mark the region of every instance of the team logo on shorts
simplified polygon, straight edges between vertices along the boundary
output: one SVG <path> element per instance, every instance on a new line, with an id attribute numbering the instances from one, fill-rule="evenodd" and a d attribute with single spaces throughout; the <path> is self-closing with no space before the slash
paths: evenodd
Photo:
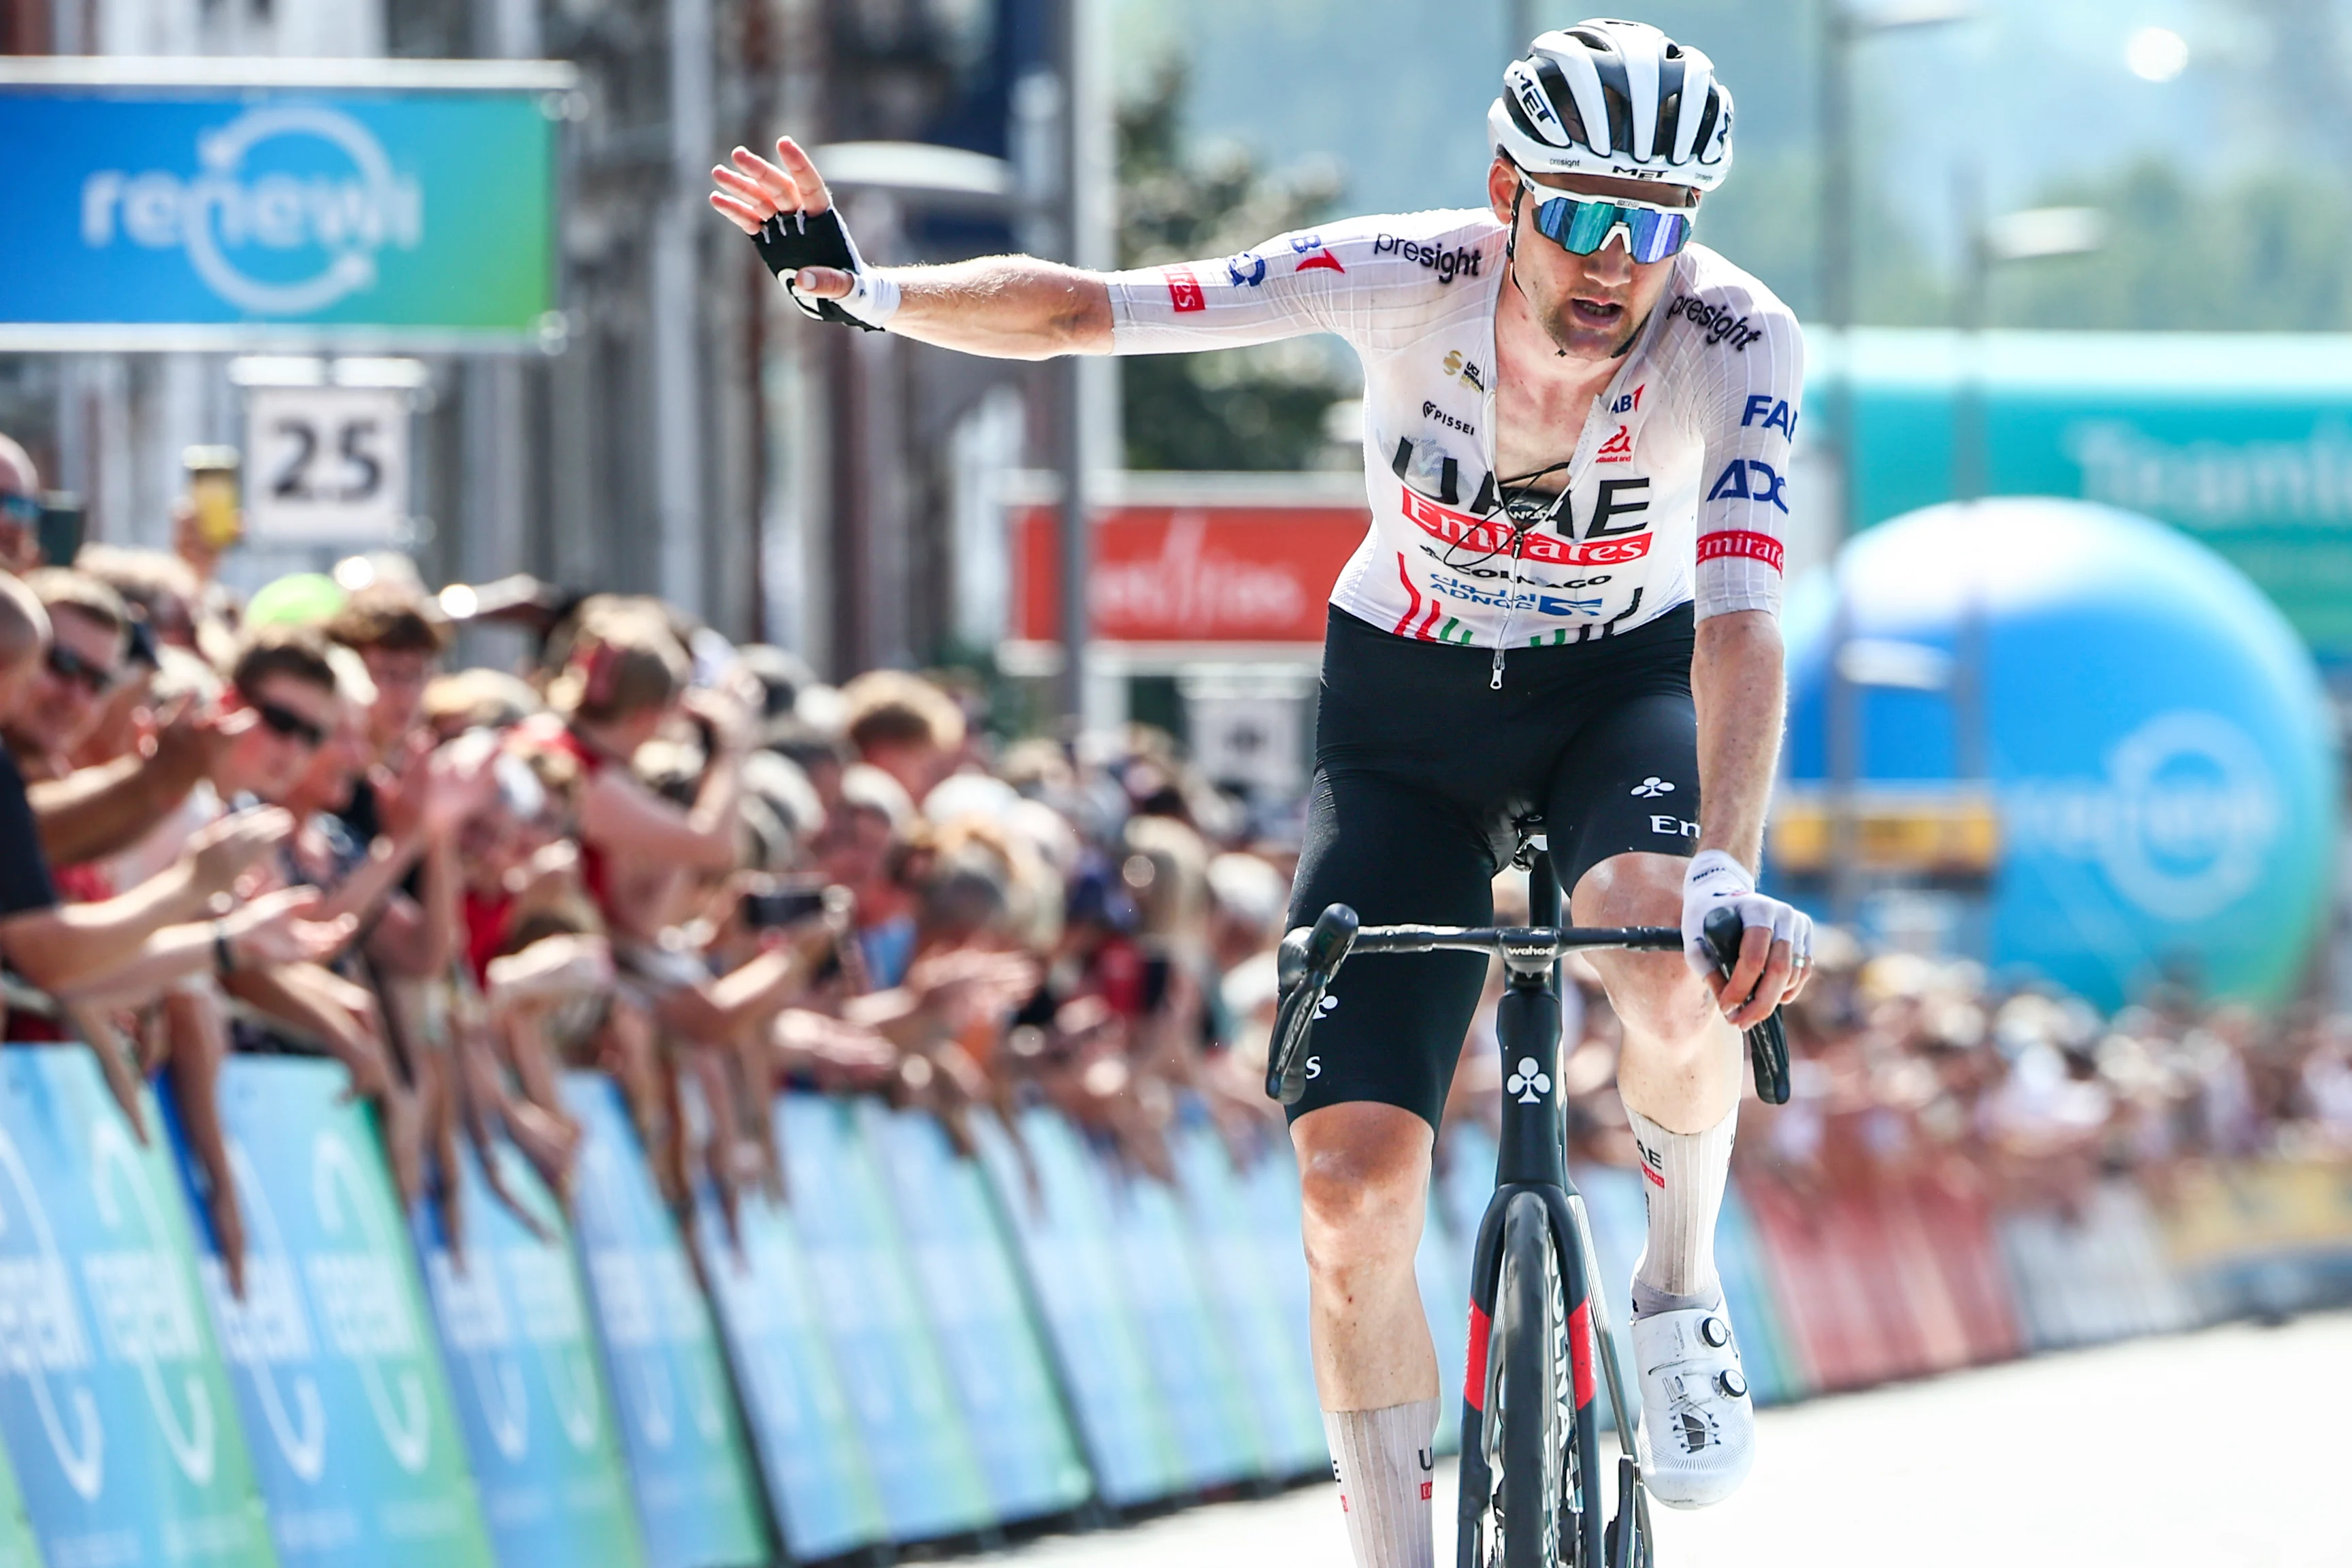
<path id="1" fill-rule="evenodd" d="M 1655 797 L 1673 792 L 1676 786 L 1672 783 L 1654 775 L 1644 779 L 1642 784 L 1633 788 L 1629 794 L 1635 797 Z"/>

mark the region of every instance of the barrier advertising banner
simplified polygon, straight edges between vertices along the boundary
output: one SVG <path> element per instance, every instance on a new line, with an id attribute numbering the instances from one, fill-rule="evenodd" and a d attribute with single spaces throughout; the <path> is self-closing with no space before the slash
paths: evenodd
<path id="1" fill-rule="evenodd" d="M 600 1073 L 567 1073 L 562 1086 L 565 1107 L 585 1130 L 573 1192 L 573 1220 L 610 1382 L 650 1568 L 749 1568 L 770 1559 L 767 1533 L 709 1309 L 667 1207 L 661 1199 L 615 1086 Z"/>
<path id="2" fill-rule="evenodd" d="M 1243 1399 L 1223 1333 L 1215 1316 L 1173 1192 L 1159 1180 L 1126 1169 L 1107 1151 L 1089 1150 L 1095 1163 L 1093 1189 L 1106 1205 L 1108 1232 L 1120 1267 L 1117 1277 L 1140 1328 L 1142 1345 L 1180 1454 L 1181 1483 L 1192 1489 L 1206 1489 L 1272 1473 L 1259 1434 Z"/>
<path id="3" fill-rule="evenodd" d="M 706 1182 L 698 1192 L 694 1217 L 696 1241 L 773 1513 L 788 1552 L 798 1560 L 827 1559 L 889 1538 L 889 1527 L 866 1463 L 864 1447 L 819 1319 L 806 1257 L 791 1212 L 761 1193 L 742 1194 L 730 1237 L 714 1192 Z"/>
<path id="4" fill-rule="evenodd" d="M 110 1568 L 163 1568 L 200 1559 L 211 1568 L 273 1568 L 276 1562 L 226 1372 L 204 1308 L 184 1209 L 152 1096 L 143 1110 L 152 1142 L 142 1145 L 104 1087 L 96 1060 L 78 1046 L 0 1050 L 0 1427 L 40 1552 L 49 1564 L 107 1564 Z"/>
<path id="5" fill-rule="evenodd" d="M 41 1568 L 37 1549 L 5 1448 L 0 1448 L 0 1568 Z"/>
<path id="6" fill-rule="evenodd" d="M 217 1094 L 248 1238 L 244 1300 L 233 1298 L 217 1257 L 208 1250 L 201 1265 L 215 1325 L 231 1370 L 280 1563 L 352 1568 L 490 1568 L 493 1560 L 406 1230 L 373 1128 L 362 1106 L 343 1100 L 350 1079 L 341 1065 L 324 1059 L 234 1056 L 224 1067 Z"/>
<path id="7" fill-rule="evenodd" d="M 898 1110 L 871 1100 L 858 1102 L 858 1124 L 887 1180 L 905 1252 L 919 1286 L 920 1303 L 947 1367 L 1000 1521 L 1011 1521 L 1053 1514 L 1079 1506 L 1093 1490 L 1036 1323 L 1025 1304 L 1018 1268 L 977 1162 L 959 1157 L 938 1119 L 921 1111 Z"/>
<path id="8" fill-rule="evenodd" d="M 1234 1364 L 1258 1431 L 1263 1474 L 1282 1478 L 1315 1474 L 1328 1461 L 1310 1362 L 1298 1356 L 1297 1335 L 1283 1318 L 1291 1304 L 1259 1242 L 1262 1228 L 1233 1153 L 1204 1118 L 1185 1121 L 1171 1138 L 1193 1255 L 1214 1307 L 1220 1337 Z M 1271 1142 L 1251 1162 L 1252 1168 L 1270 1163 L 1288 1167 L 1288 1161 Z M 1302 1268 L 1296 1246 L 1289 1249 L 1291 1269 Z M 1443 1338 L 1444 1325 L 1432 1321 Z"/>
<path id="9" fill-rule="evenodd" d="M 1019 1142 L 992 1117 L 974 1117 L 972 1125 L 994 1193 L 1015 1234 L 1101 1495 L 1114 1508 L 1159 1500 L 1182 1489 L 1181 1464 L 1142 1348 L 1142 1329 L 1119 1287 L 1118 1273 L 1124 1266 L 1113 1250 L 1096 1184 L 1099 1179 L 1080 1133 L 1058 1115 L 1038 1106 L 1021 1115 Z"/>
<path id="10" fill-rule="evenodd" d="M 989 1492 L 927 1320 L 918 1305 L 916 1281 L 899 1247 L 885 1186 L 846 1100 L 795 1092 L 782 1097 L 774 1111 L 795 1223 L 816 1285 L 819 1319 L 842 1373 L 893 1540 L 914 1541 L 977 1530 L 996 1522 Z"/>
<path id="11" fill-rule="evenodd" d="M 440 1205 L 422 1205 L 414 1226 L 452 1393 L 499 1568 L 640 1568 L 644 1557 L 567 1218 L 528 1161 L 508 1142 L 492 1145 L 504 1198 L 494 1193 L 470 1139 L 457 1140 L 464 1232 L 462 1253 L 451 1251 Z M 530 1215 L 528 1225 L 509 1201 Z"/>
<path id="12" fill-rule="evenodd" d="M 438 79 L 490 81 L 490 72 L 462 79 L 415 64 L 336 62 L 316 75 L 342 88 L 214 79 L 109 80 L 106 62 L 46 61 L 0 73 L 0 163 L 10 170 L 12 243 L 0 253 L 0 339 L 65 347 L 77 328 L 92 342 L 136 347 L 140 326 L 185 342 L 192 329 L 210 329 L 222 347 L 250 340 L 255 330 L 319 329 L 382 342 L 535 333 L 555 303 L 552 237 L 560 93 L 509 85 L 505 90 L 418 89 Z M 544 68 L 505 71 L 506 79 L 564 79 Z"/>

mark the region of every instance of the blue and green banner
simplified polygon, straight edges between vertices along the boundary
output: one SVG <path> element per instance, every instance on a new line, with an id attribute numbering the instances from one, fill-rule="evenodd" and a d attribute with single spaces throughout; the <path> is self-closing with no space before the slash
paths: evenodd
<path id="1" fill-rule="evenodd" d="M 9 237 L 0 250 L 0 341 L 11 327 L 242 327 L 362 330 L 378 338 L 534 333 L 555 305 L 554 232 L 560 95 L 536 90 L 307 89 L 284 86 L 86 85 L 0 80 L 0 165 L 8 169 Z"/>
<path id="2" fill-rule="evenodd" d="M 443 1205 L 422 1204 L 413 1224 L 455 1404 L 499 1568 L 642 1568 L 645 1558 L 566 1215 L 532 1167 L 509 1142 L 490 1144 L 500 1191 L 493 1189 L 473 1142 L 460 1138 L 457 1151 L 462 1246 L 452 1247 Z"/>
<path id="3" fill-rule="evenodd" d="M 598 1073 L 567 1073 L 562 1089 L 565 1108 L 584 1130 L 572 1195 L 573 1220 L 637 1506 L 649 1568 L 752 1568 L 772 1557 L 754 1473 L 745 1448 L 710 1311 L 670 1212 L 663 1202 L 616 1086 Z"/>
<path id="4" fill-rule="evenodd" d="M 866 1450 L 821 1324 L 803 1247 L 792 1212 L 760 1191 L 740 1195 L 731 1229 L 707 1181 L 697 1193 L 694 1220 L 696 1242 L 774 1516 L 789 1553 L 797 1560 L 829 1559 L 888 1539 L 890 1530 L 866 1460 Z"/>
<path id="5" fill-rule="evenodd" d="M 90 1053 L 77 1046 L 0 1050 L 0 1429 L 39 1552 L 48 1563 L 167 1568 L 199 1561 L 213 1568 L 273 1568 L 277 1561 L 226 1369 L 203 1302 L 186 1214 L 152 1096 L 142 1106 L 148 1141 L 142 1142 L 109 1093 Z M 0 1519 L 0 1559 L 8 1556 L 9 1523 Z"/>
<path id="6" fill-rule="evenodd" d="M 1010 1131 L 991 1116 L 974 1117 L 972 1126 L 994 1194 L 1015 1235 L 1101 1496 L 1113 1508 L 1162 1500 L 1185 1489 L 1183 1461 L 1168 1421 L 1143 1344 L 1144 1330 L 1119 1279 L 1127 1262 L 1118 1255 L 1099 1187 L 1100 1173 L 1081 1132 L 1044 1107 L 1032 1107 Z"/>
<path id="7" fill-rule="evenodd" d="M 1171 1135 L 1191 1249 L 1213 1308 L 1221 1342 L 1226 1347 L 1255 1426 L 1262 1473 L 1281 1479 L 1325 1470 L 1328 1458 L 1310 1359 L 1301 1355 L 1297 1327 L 1284 1321 L 1293 1305 L 1280 1278 L 1286 1272 L 1304 1273 L 1294 1221 L 1289 1247 L 1271 1258 L 1261 1243 L 1265 1216 L 1254 1212 L 1248 1173 L 1270 1163 L 1290 1177 L 1296 1169 L 1286 1147 L 1271 1138 L 1238 1157 L 1196 1107 Z M 1444 1344 L 1446 1325 L 1433 1313 L 1432 1327 Z"/>
<path id="8" fill-rule="evenodd" d="M 887 1183 L 900 1239 L 919 1288 L 919 1303 L 943 1358 L 1000 1520 L 1011 1521 L 1063 1512 L 1086 1501 L 1093 1488 L 1056 1387 L 1048 1352 L 1026 1303 L 1017 1262 L 977 1161 L 959 1154 L 940 1120 L 925 1111 L 891 1109 L 871 1099 L 857 1103 L 859 1124 Z"/>
<path id="9" fill-rule="evenodd" d="M 1180 1458 L 1181 1484 L 1187 1489 L 1208 1489 L 1272 1474 L 1259 1433 L 1243 1397 L 1223 1327 L 1218 1321 L 1173 1188 L 1153 1176 L 1124 1168 L 1112 1153 L 1091 1150 L 1097 1167 L 1091 1191 L 1106 1204 L 1108 1228 L 1119 1266 L 1117 1278 L 1126 1293 Z"/>
<path id="10" fill-rule="evenodd" d="M 236 1056 L 223 1067 L 218 1100 L 247 1237 L 243 1296 L 234 1294 L 208 1239 L 204 1269 L 212 1311 L 229 1363 L 281 1563 L 356 1568 L 490 1568 L 494 1560 L 404 1220 L 368 1111 L 347 1099 L 347 1071 L 324 1058 Z"/>
<path id="11" fill-rule="evenodd" d="M 4 1446 L 0 1447 L 0 1568 L 42 1568 L 39 1552 Z"/>
<path id="12" fill-rule="evenodd" d="M 2276 604 L 2325 664 L 2352 664 L 2352 340 L 2342 333 L 1992 331 L 1969 338 L 1937 330 L 1854 329 L 1842 346 L 1834 333 L 1809 332 L 1807 442 L 1830 435 L 1838 395 L 1851 396 L 1853 522 L 1862 528 L 1967 493 L 2077 497 L 2154 518 L 2194 536 L 2246 574 Z"/>
<path id="13" fill-rule="evenodd" d="M 997 1521 L 992 1500 L 898 1237 L 886 1187 L 847 1100 L 793 1092 L 781 1098 L 774 1111 L 793 1214 L 814 1281 L 819 1318 L 849 1394 L 849 1410 L 864 1438 L 868 1463 L 893 1540 L 916 1541 L 981 1530 Z"/>

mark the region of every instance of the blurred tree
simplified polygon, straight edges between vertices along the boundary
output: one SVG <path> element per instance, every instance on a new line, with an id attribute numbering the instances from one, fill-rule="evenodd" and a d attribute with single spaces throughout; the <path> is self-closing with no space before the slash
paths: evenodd
<path id="1" fill-rule="evenodd" d="M 2065 329 L 2254 331 L 2333 331 L 2352 328 L 2352 274 L 2343 263 L 2352 241 L 2352 200 L 2340 184 L 2284 175 L 2254 175 L 2215 188 L 2191 184 L 2173 164 L 2151 159 L 2134 164 L 2110 182 L 2062 184 L 2044 195 L 2046 204 L 2093 205 L 2106 214 L 2105 243 L 2098 252 L 2004 268 L 1995 280 L 1991 318 L 1999 325 Z"/>
<path id="2" fill-rule="evenodd" d="M 1126 454 L 1135 468 L 1288 470 L 1316 466 L 1331 446 L 1324 435 L 1325 415 L 1333 402 L 1352 395 L 1348 372 L 1328 342 L 1311 339 L 1215 353 L 1130 358 L 1122 363 Z M 1249 153 L 1231 142 L 1191 157 L 1182 149 L 1179 122 L 1185 77 L 1182 62 L 1171 58 L 1119 113 L 1120 262 L 1137 268 L 1241 252 L 1276 234 L 1312 223 L 1328 212 L 1340 187 L 1337 172 L 1327 163 L 1303 163 L 1279 174 L 1266 174 Z"/>

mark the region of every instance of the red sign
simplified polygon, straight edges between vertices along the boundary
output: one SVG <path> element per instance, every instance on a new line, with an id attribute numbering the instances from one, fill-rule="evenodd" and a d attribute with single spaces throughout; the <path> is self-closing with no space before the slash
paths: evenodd
<path id="1" fill-rule="evenodd" d="M 1452 510 L 1404 486 L 1402 503 L 1403 513 L 1427 534 L 1447 544 L 1483 553 L 1512 554 L 1512 531 L 1506 524 Z M 1650 534 L 1576 542 L 1558 535 L 1531 531 L 1523 534 L 1518 559 L 1560 565 L 1610 565 L 1628 563 L 1644 555 L 1651 546 Z"/>
<path id="2" fill-rule="evenodd" d="M 1330 586 L 1369 528 L 1369 513 L 1363 507 L 1257 505 L 1124 506 L 1097 511 L 1088 595 L 1091 637 L 1123 643 L 1277 642 L 1320 644 Z M 1055 641 L 1059 635 L 1058 509 L 1031 506 L 1017 512 L 1013 521 L 1018 593 L 1013 635 L 1027 640 Z"/>

